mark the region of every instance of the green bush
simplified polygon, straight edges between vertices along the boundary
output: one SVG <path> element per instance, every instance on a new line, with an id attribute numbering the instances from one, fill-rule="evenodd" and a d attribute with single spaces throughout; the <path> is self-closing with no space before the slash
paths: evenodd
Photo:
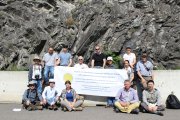
<path id="1" fill-rule="evenodd" d="M 104 54 L 108 57 L 109 56 L 113 57 L 113 64 L 117 67 L 115 68 L 120 68 L 121 63 L 123 60 L 121 56 L 120 57 L 119 53 L 110 51 L 105 51 Z"/>

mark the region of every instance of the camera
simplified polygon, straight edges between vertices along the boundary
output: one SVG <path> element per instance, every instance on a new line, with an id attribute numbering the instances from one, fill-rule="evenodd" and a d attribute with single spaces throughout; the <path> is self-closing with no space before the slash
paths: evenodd
<path id="1" fill-rule="evenodd" d="M 40 76 L 39 75 L 35 75 L 35 79 L 39 79 Z"/>

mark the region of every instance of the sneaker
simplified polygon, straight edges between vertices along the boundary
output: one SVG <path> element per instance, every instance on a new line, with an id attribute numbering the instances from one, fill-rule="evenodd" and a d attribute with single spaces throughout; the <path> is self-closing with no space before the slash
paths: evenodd
<path id="1" fill-rule="evenodd" d="M 111 106 L 110 105 L 106 105 L 105 108 L 110 108 Z"/>
<path id="2" fill-rule="evenodd" d="M 62 109 L 65 113 L 67 110 L 64 106 Z"/>
<path id="3" fill-rule="evenodd" d="M 162 116 L 163 116 L 165 115 L 161 112 L 159 111 L 155 114 Z"/>
<path id="4" fill-rule="evenodd" d="M 139 109 L 138 108 L 133 110 L 130 112 L 133 114 L 139 114 Z"/>
<path id="5" fill-rule="evenodd" d="M 53 110 L 53 106 L 49 106 L 48 108 L 49 110 Z"/>
<path id="6" fill-rule="evenodd" d="M 114 110 L 116 113 L 120 113 L 120 110 L 118 108 L 114 108 Z"/>
<path id="7" fill-rule="evenodd" d="M 30 106 L 28 107 L 27 108 L 28 111 L 32 111 L 32 107 Z"/>
<path id="8" fill-rule="evenodd" d="M 55 104 L 53 107 L 54 111 L 58 110 L 58 108 Z"/>

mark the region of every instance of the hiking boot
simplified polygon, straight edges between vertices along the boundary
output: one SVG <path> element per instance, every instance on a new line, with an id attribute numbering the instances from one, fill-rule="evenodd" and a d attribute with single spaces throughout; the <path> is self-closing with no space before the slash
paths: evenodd
<path id="1" fill-rule="evenodd" d="M 156 114 L 162 116 L 164 116 L 163 112 L 158 111 Z"/>
<path id="2" fill-rule="evenodd" d="M 78 107 L 73 109 L 75 111 L 82 111 L 84 109 L 82 107 Z"/>
<path id="3" fill-rule="evenodd" d="M 133 110 L 130 112 L 133 114 L 139 114 L 139 109 L 138 108 Z"/>

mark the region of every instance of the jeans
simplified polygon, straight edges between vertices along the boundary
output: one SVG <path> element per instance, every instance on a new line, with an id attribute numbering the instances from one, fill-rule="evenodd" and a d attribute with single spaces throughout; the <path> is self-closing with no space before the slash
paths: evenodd
<path id="1" fill-rule="evenodd" d="M 114 105 L 115 101 L 115 97 L 108 97 L 107 100 L 107 105 L 112 106 Z"/>
<path id="2" fill-rule="evenodd" d="M 48 85 L 49 79 L 53 79 L 54 77 L 54 66 L 45 66 L 44 71 L 44 81 L 46 85 L 47 83 Z"/>
<path id="3" fill-rule="evenodd" d="M 42 92 L 42 80 L 40 79 L 36 80 L 31 80 L 37 82 L 36 88 L 37 90 L 37 92 L 41 94 Z"/>
<path id="4" fill-rule="evenodd" d="M 56 103 L 56 97 L 54 97 L 52 98 L 46 99 L 48 104 L 48 105 L 52 105 Z"/>

